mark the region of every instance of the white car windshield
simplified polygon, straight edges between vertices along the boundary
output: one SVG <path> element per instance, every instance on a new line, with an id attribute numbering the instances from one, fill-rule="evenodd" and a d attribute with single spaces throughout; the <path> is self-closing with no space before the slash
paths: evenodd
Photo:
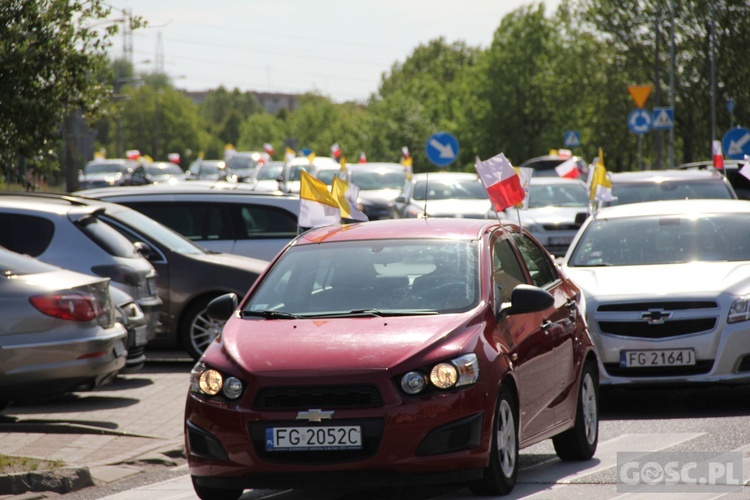
<path id="1" fill-rule="evenodd" d="M 653 265 L 702 261 L 747 261 L 750 257 L 750 214 L 693 214 L 685 215 L 651 216 L 604 219 L 595 220 L 587 227 L 570 258 L 570 267 Z"/>
<path id="2" fill-rule="evenodd" d="M 422 240 L 380 240 L 370 241 L 335 242 L 318 245 L 302 245 L 289 248 L 265 278 L 244 307 L 243 315 L 278 318 L 293 317 L 314 317 L 352 315 L 375 315 L 434 314 L 466 311 L 476 306 L 479 300 L 478 246 L 476 241 Z"/>

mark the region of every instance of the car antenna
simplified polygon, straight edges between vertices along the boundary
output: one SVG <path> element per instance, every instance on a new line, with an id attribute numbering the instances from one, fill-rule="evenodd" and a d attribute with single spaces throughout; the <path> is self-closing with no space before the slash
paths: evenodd
<path id="1" fill-rule="evenodd" d="M 427 200 L 429 189 L 429 173 L 428 171 L 425 175 L 425 188 L 424 201 L 423 214 L 423 218 L 427 218 Z"/>

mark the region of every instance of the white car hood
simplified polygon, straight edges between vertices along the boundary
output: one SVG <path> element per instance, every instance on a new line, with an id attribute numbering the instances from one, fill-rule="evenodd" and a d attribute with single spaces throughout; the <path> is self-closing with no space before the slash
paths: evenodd
<path id="1" fill-rule="evenodd" d="M 595 296 L 598 301 L 615 299 L 619 297 L 628 298 L 661 298 L 665 296 L 716 295 L 724 291 L 737 294 L 750 293 L 750 262 L 696 262 L 694 263 L 637 266 L 589 267 L 566 267 L 565 271 L 585 292 L 587 296 Z"/>

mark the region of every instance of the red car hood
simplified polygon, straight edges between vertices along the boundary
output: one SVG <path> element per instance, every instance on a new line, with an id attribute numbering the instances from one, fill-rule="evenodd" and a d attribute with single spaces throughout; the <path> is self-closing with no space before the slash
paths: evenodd
<path id="1" fill-rule="evenodd" d="M 303 320 L 265 320 L 233 318 L 226 323 L 222 334 L 224 346 L 228 354 L 247 372 L 371 370 L 391 368 L 439 341 L 452 331 L 460 327 L 468 319 L 465 314 L 450 315 L 368 318 L 346 318 Z M 456 338 L 454 342 L 446 342 L 441 348 L 447 357 L 460 349 L 463 340 Z"/>

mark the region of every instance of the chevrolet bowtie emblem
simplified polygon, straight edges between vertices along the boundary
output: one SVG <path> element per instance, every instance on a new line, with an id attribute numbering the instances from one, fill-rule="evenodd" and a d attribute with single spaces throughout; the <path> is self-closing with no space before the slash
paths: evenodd
<path id="1" fill-rule="evenodd" d="M 647 320 L 649 324 L 663 324 L 665 319 L 669 319 L 672 315 L 672 311 L 668 312 L 661 309 L 652 309 L 647 312 L 641 315 L 641 319 Z"/>
<path id="2" fill-rule="evenodd" d="M 334 411 L 323 411 L 320 409 L 311 409 L 307 411 L 299 411 L 296 417 L 296 420 L 307 420 L 311 422 L 321 422 L 325 420 L 331 419 Z"/>

